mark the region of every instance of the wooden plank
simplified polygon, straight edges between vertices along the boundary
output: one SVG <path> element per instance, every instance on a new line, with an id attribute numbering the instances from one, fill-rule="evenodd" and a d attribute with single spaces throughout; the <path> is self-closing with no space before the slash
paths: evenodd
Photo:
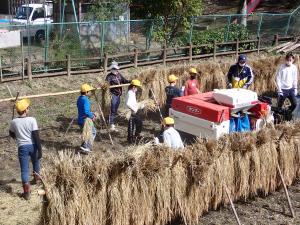
<path id="1" fill-rule="evenodd" d="M 290 43 L 291 44 L 284 46 L 286 47 L 280 48 L 279 51 L 278 49 L 276 53 L 279 53 L 284 51 L 284 50 L 289 48 L 296 44 L 296 42 L 294 42 Z"/>
<path id="2" fill-rule="evenodd" d="M 290 43 L 293 43 L 291 42 L 287 42 L 282 44 L 281 44 L 274 47 L 268 50 L 268 52 L 271 52 L 281 48 L 284 47 Z"/>
<path id="3" fill-rule="evenodd" d="M 292 51 L 300 47 L 300 43 L 295 45 L 294 45 L 289 48 L 288 48 L 282 51 L 285 53 Z"/>

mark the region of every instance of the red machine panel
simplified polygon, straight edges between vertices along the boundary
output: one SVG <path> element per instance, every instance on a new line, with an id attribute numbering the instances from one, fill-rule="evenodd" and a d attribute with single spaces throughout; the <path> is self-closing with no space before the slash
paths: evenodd
<path id="1" fill-rule="evenodd" d="M 228 107 L 215 104 L 201 100 L 201 98 L 204 99 L 204 98 L 209 99 L 209 94 L 205 93 L 207 97 L 203 96 L 200 96 L 204 94 L 186 96 L 175 98 L 172 101 L 172 109 L 193 116 L 206 120 L 213 122 L 220 123 L 224 121 L 229 120 L 230 114 L 230 110 Z"/>
<path id="2" fill-rule="evenodd" d="M 263 102 L 259 102 L 250 109 L 249 108 L 249 112 L 251 112 L 255 115 L 252 115 L 257 118 L 260 118 L 267 112 L 268 108 L 267 109 L 268 105 L 268 104 Z"/>

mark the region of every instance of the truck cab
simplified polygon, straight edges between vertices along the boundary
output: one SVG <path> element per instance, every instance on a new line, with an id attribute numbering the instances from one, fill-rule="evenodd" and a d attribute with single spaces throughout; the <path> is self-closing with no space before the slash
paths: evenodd
<path id="1" fill-rule="evenodd" d="M 14 25 L 28 25 L 30 26 L 25 28 L 27 29 L 22 29 L 21 34 L 22 32 L 22 37 L 30 38 L 34 37 L 36 41 L 41 41 L 45 39 L 46 29 L 50 29 L 49 28 L 49 24 L 53 23 L 52 15 L 53 13 L 53 7 L 52 3 L 48 1 L 46 4 L 29 4 L 23 5 L 18 8 L 17 12 L 12 21 Z M 49 30 L 47 31 L 50 32 Z"/>

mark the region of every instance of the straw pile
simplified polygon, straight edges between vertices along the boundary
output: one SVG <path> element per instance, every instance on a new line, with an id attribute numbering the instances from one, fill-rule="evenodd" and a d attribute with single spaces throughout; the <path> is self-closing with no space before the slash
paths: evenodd
<path id="1" fill-rule="evenodd" d="M 43 170 L 47 202 L 44 209 L 46 222 L 51 225 L 57 224 L 112 225 L 162 225 L 179 216 L 187 224 L 196 224 L 199 217 L 210 209 L 217 209 L 220 205 L 228 203 L 222 183 L 227 184 L 233 200 L 245 199 L 258 193 L 266 195 L 278 188 L 281 184 L 276 167 L 278 162 L 282 170 L 285 180 L 289 186 L 300 174 L 300 134 L 299 130 L 300 122 L 293 124 L 286 124 L 275 127 L 266 128 L 258 133 L 235 134 L 222 138 L 217 141 L 207 141 L 200 139 L 193 145 L 188 147 L 183 151 L 172 151 L 164 147 L 147 146 L 133 147 L 115 155 L 107 156 L 108 155 L 89 156 L 85 158 L 67 153 L 62 153 L 53 159 L 53 165 Z"/>
<path id="2" fill-rule="evenodd" d="M 188 77 L 188 71 L 191 65 L 183 64 L 179 64 L 178 66 L 168 67 L 167 68 L 143 70 L 139 77 L 143 84 L 143 99 L 148 97 L 150 88 L 152 88 L 162 106 L 165 101 L 165 95 L 164 88 L 168 85 L 167 78 L 168 75 L 173 73 L 179 77 L 178 85 L 183 86 Z M 253 83 L 250 88 L 260 94 L 268 92 L 276 92 L 275 77 L 276 71 L 280 64 L 284 62 L 284 56 L 274 56 L 266 55 L 259 58 L 256 56 L 249 56 L 248 64 L 252 67 L 255 78 Z M 206 61 L 202 61 L 198 64 L 192 66 L 196 67 L 199 72 L 199 81 L 201 88 L 199 89 L 203 92 L 211 91 L 216 88 L 226 88 L 227 74 L 230 66 L 234 61 L 223 60 L 217 61 L 208 60 Z M 299 56 L 296 56 L 295 64 L 297 65 L 300 71 L 300 63 Z"/>

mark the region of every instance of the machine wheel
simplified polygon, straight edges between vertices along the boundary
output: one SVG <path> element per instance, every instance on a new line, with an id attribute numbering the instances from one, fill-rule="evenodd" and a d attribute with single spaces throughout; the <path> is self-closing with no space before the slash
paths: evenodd
<path id="1" fill-rule="evenodd" d="M 45 40 L 45 34 L 44 30 L 38 30 L 35 35 L 35 38 L 36 42 L 40 43 Z"/>

